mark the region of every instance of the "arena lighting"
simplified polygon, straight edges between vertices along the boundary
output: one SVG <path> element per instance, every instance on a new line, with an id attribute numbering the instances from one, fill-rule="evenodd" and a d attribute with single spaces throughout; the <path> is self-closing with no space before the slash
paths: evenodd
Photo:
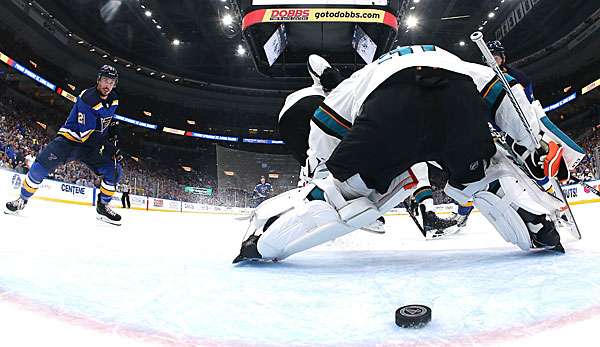
<path id="1" fill-rule="evenodd" d="M 156 28 L 160 30 L 161 29 L 163 28 L 159 25 L 156 25 Z"/>
<path id="2" fill-rule="evenodd" d="M 466 45 L 465 41 L 460 41 L 459 44 L 461 46 L 465 46 Z"/>
<path id="3" fill-rule="evenodd" d="M 148 17 L 151 17 L 152 16 L 152 12 L 148 10 L 146 10 L 144 14 Z"/>
<path id="4" fill-rule="evenodd" d="M 411 15 L 407 18 L 406 23 L 406 24 L 408 28 L 412 28 L 416 26 L 419 23 L 418 18 L 412 15 Z"/>
<path id="5" fill-rule="evenodd" d="M 181 166 L 182 169 L 187 172 L 191 172 L 192 170 L 192 168 L 188 166 Z"/>
<path id="6" fill-rule="evenodd" d="M 488 15 L 488 19 L 489 17 L 490 19 L 494 17 L 495 15 L 495 13 L 494 12 L 490 12 Z"/>
<path id="7" fill-rule="evenodd" d="M 229 14 L 227 14 L 223 16 L 222 20 L 223 24 L 227 26 L 232 24 L 233 22 L 233 17 Z"/>
<path id="8" fill-rule="evenodd" d="M 597 79 L 597 80 L 589 84 L 583 88 L 582 89 L 581 94 L 583 95 L 600 86 L 600 79 Z"/>
<path id="9" fill-rule="evenodd" d="M 174 39 L 172 42 L 173 45 L 175 46 L 179 46 L 181 42 L 179 39 Z"/>
<path id="10" fill-rule="evenodd" d="M 191 125 L 195 125 L 197 123 L 193 120 L 187 120 L 187 123 Z"/>
<path id="11" fill-rule="evenodd" d="M 421 0 L 415 0 L 412 2 L 417 3 L 421 2 L 419 1 Z"/>
<path id="12" fill-rule="evenodd" d="M 224 171 L 224 174 L 228 176 L 233 176 L 236 174 L 232 171 Z"/>
<path id="13" fill-rule="evenodd" d="M 240 44 L 237 49 L 237 54 L 240 56 L 242 56 L 246 54 L 246 49 Z"/>

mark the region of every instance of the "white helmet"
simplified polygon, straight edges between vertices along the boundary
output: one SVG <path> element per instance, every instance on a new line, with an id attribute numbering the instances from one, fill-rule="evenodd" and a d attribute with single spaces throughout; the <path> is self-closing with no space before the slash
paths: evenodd
<path id="1" fill-rule="evenodd" d="M 314 82 L 314 85 L 318 85 L 322 86 L 324 91 L 328 92 L 335 88 L 343 79 L 341 73 L 336 69 L 331 66 L 325 59 L 318 55 L 313 54 L 309 56 L 307 66 L 308 64 L 308 71 Z"/>

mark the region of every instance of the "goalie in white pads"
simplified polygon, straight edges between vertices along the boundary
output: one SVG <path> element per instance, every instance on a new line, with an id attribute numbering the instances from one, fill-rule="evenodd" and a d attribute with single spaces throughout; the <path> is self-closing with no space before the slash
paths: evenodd
<path id="1" fill-rule="evenodd" d="M 527 129 L 523 126 L 492 69 L 482 65 L 465 62 L 449 52 L 430 45 L 397 48 L 354 74 L 339 85 L 312 117 L 308 156 L 324 161 L 330 175 L 324 179 L 316 179 L 301 189 L 291 191 L 267 201 L 256 210 L 250 221 L 249 233 L 235 262 L 250 259 L 280 260 L 368 225 L 412 194 L 418 182 L 410 168 L 418 162 L 435 161 L 447 171 L 449 179 L 445 192 L 459 203 L 466 203 L 470 198 L 505 239 L 523 249 L 555 249 L 561 251 L 560 237 L 552 220 L 560 204 L 540 189 L 496 147 L 489 130 L 488 121 L 505 132 L 525 150 L 522 155 L 532 167 L 555 177 L 565 166 L 560 145 L 548 139 L 550 145 L 537 149 Z M 535 133 L 540 133 L 537 115 L 519 85 L 513 83 L 512 89 Z M 490 89 L 495 97 L 483 98 L 481 92 Z"/>
<path id="2" fill-rule="evenodd" d="M 310 123 L 315 111 L 322 105 L 324 100 L 334 88 L 338 86 L 343 80 L 341 73 L 322 57 L 312 54 L 309 58 L 307 64 L 308 71 L 313 80 L 313 85 L 290 94 L 287 98 L 279 116 L 278 128 L 287 148 L 301 165 L 299 186 L 302 186 L 315 178 L 324 178 L 328 176 L 329 172 L 324 164 L 327 159 L 314 156 L 308 156 L 309 144 Z M 429 173 L 426 162 L 413 165 L 412 169 L 418 181 L 418 186 L 414 193 L 414 199 L 420 209 L 423 222 L 423 227 L 429 238 L 433 238 L 456 232 L 459 228 L 451 228 L 458 223 L 452 220 L 445 220 L 437 216 L 433 210 L 434 206 L 431 186 L 429 182 Z M 385 218 L 381 216 L 371 224 L 362 229 L 376 233 L 385 233 Z M 312 136 L 331 136 L 324 132 L 315 132 Z"/>

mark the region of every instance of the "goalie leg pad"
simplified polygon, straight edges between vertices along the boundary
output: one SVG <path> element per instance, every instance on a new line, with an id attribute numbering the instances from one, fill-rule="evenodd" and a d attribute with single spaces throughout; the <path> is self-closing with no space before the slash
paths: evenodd
<path id="1" fill-rule="evenodd" d="M 302 242 L 298 245 L 298 241 L 306 238 L 310 235 L 316 232 L 320 228 L 332 228 L 342 223 L 336 210 L 329 203 L 318 200 L 298 204 L 291 210 L 283 214 L 268 227 L 261 236 L 257 244 L 258 251 L 264 259 L 284 259 L 290 255 L 312 247 L 327 240 L 323 238 L 318 238 L 312 237 L 312 242 Z M 349 229 L 347 226 L 344 230 Z"/>
<path id="2" fill-rule="evenodd" d="M 496 229 L 506 242 L 515 244 L 521 249 L 526 251 L 530 249 L 532 245 L 528 229 L 519 215 L 506 201 L 491 193 L 483 191 L 476 194 L 474 198 L 474 204 L 486 218 Z"/>
<path id="3" fill-rule="evenodd" d="M 327 202 L 317 200 L 297 205 L 291 210 L 282 215 L 270 225 L 257 242 L 258 251 L 264 259 L 284 259 L 294 254 L 342 236 L 371 223 L 380 215 L 379 211 L 369 199 L 362 197 L 349 202 L 345 207 L 337 211 Z"/>

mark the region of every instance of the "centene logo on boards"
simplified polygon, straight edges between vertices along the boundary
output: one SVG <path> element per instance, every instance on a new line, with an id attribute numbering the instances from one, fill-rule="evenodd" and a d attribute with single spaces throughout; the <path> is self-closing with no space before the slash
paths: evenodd
<path id="1" fill-rule="evenodd" d="M 85 195 L 86 192 L 86 188 L 82 187 L 75 186 L 66 184 L 62 184 L 61 187 L 61 191 L 69 193 L 71 193 L 74 195 Z"/>

